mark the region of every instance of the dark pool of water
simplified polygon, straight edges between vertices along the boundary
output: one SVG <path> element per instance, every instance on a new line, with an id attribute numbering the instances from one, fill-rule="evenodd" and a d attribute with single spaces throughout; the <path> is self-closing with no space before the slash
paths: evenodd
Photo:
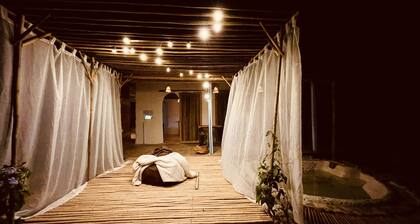
<path id="1" fill-rule="evenodd" d="M 312 195 L 343 199 L 370 199 L 370 197 L 363 189 L 364 182 L 360 179 L 348 178 L 341 178 L 333 175 L 326 172 L 320 171 L 310 171 L 303 174 L 303 188 L 305 194 Z"/>

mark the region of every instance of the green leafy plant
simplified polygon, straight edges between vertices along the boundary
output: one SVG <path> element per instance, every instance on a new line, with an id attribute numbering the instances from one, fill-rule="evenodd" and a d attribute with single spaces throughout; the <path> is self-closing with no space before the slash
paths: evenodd
<path id="1" fill-rule="evenodd" d="M 295 223 L 293 217 L 293 211 L 287 192 L 288 187 L 287 183 L 288 179 L 281 169 L 281 165 L 277 158 L 281 155 L 278 138 L 276 136 L 272 131 L 267 131 L 266 137 L 272 138 L 267 142 L 272 142 L 272 144 L 268 143 L 268 147 L 271 149 L 271 153 L 267 155 L 260 164 L 258 171 L 259 182 L 256 188 L 256 202 L 263 206 L 265 210 L 272 218 L 275 223 Z"/>
<path id="2" fill-rule="evenodd" d="M 5 165 L 1 168 L 0 173 L 0 223 L 10 223 L 12 219 L 10 215 L 19 210 L 23 206 L 25 202 L 25 198 L 29 195 L 29 187 L 27 183 L 27 180 L 30 174 L 29 168 L 24 167 L 25 163 L 20 163 L 15 166 Z M 19 219 L 14 222 L 16 223 L 22 223 L 23 221 Z"/>

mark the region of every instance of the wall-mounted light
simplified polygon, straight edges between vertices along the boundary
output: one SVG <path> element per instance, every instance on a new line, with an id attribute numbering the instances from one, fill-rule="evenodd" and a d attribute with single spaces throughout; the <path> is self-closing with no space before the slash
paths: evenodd
<path id="1" fill-rule="evenodd" d="M 199 30 L 198 35 L 201 40 L 205 41 L 209 39 L 210 37 L 210 32 L 208 28 L 206 27 L 201 27 Z"/>
<path id="2" fill-rule="evenodd" d="M 139 59 L 144 62 L 147 61 L 148 57 L 145 53 L 141 53 L 139 56 Z"/>
<path id="3" fill-rule="evenodd" d="M 125 44 L 129 45 L 131 42 L 131 41 L 128 37 L 124 37 L 122 40 L 124 44 Z"/>
<path id="4" fill-rule="evenodd" d="M 170 86 L 167 86 L 165 90 L 165 92 L 170 93 L 171 91 L 171 90 Z"/>

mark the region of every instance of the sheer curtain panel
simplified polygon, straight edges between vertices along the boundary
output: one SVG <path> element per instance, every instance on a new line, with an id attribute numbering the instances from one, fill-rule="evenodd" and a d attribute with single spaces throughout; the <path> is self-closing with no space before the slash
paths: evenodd
<path id="1" fill-rule="evenodd" d="M 299 32 L 294 20 L 286 26 L 282 45 L 284 54 L 281 58 L 275 54 L 273 50 L 264 49 L 260 55 L 234 77 L 231 87 L 230 92 L 226 117 L 224 127 L 222 143 L 222 156 L 221 163 L 225 178 L 234 185 L 235 190 L 249 198 L 255 200 L 258 181 L 258 167 L 263 158 L 270 152 L 268 148 L 266 134 L 268 130 L 273 130 L 274 120 L 278 118 L 277 136 L 280 142 L 281 152 L 281 158 L 276 158 L 281 162 L 283 170 L 289 178 L 290 190 L 289 195 L 293 208 L 294 218 L 297 223 L 303 223 L 303 201 L 301 155 L 301 65 L 298 41 Z M 278 80 L 280 83 L 278 116 L 275 118 L 275 106 Z"/>

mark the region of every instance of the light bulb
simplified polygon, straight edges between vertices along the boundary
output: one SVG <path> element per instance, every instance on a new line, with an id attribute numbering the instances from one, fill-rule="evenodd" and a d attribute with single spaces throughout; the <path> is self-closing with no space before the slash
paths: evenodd
<path id="1" fill-rule="evenodd" d="M 128 45 L 132 42 L 131 41 L 128 37 L 125 37 L 121 40 L 123 40 L 123 43 Z"/>
<path id="2" fill-rule="evenodd" d="M 128 54 L 129 52 L 129 48 L 125 46 L 124 46 L 122 50 L 124 54 Z"/>
<path id="3" fill-rule="evenodd" d="M 202 86 L 204 89 L 208 89 L 210 85 L 209 82 L 205 81 L 207 82 L 203 82 Z"/>
<path id="4" fill-rule="evenodd" d="M 172 70 L 168 67 L 166 69 L 167 74 L 168 73 Z"/>
<path id="5" fill-rule="evenodd" d="M 208 100 L 209 100 L 210 96 L 209 93 L 205 93 L 204 96 L 205 99 Z"/>
<path id="6" fill-rule="evenodd" d="M 140 60 L 144 62 L 147 61 L 148 57 L 146 54 L 142 53 L 139 55 Z"/>
<path id="7" fill-rule="evenodd" d="M 206 27 L 201 27 L 199 30 L 198 36 L 200 36 L 198 37 L 204 41 L 208 40 L 210 36 L 210 32 L 208 28 Z"/>
<path id="8" fill-rule="evenodd" d="M 189 50 L 191 47 L 191 42 L 188 42 L 186 45 L 186 46 Z"/>
<path id="9" fill-rule="evenodd" d="M 110 51 L 114 54 L 116 54 L 117 53 L 117 49 L 115 48 L 114 48 Z"/>
<path id="10" fill-rule="evenodd" d="M 130 48 L 129 53 L 131 54 L 135 54 L 135 50 L 136 51 L 134 48 Z"/>
<path id="11" fill-rule="evenodd" d="M 189 70 L 189 75 L 193 75 L 193 70 Z"/>
<path id="12" fill-rule="evenodd" d="M 156 57 L 158 58 L 155 58 L 155 64 L 160 65 L 162 65 L 163 62 L 161 58 L 160 57 Z"/>
<path id="13" fill-rule="evenodd" d="M 222 24 L 220 23 L 217 23 L 213 24 L 212 28 L 215 33 L 219 33 L 222 29 Z"/>
<path id="14" fill-rule="evenodd" d="M 213 93 L 219 93 L 219 91 L 217 87 L 215 86 L 213 89 Z"/>
<path id="15" fill-rule="evenodd" d="M 183 73 L 179 73 L 179 76 L 182 77 L 185 75 Z"/>
<path id="16" fill-rule="evenodd" d="M 204 77 L 207 78 L 209 78 L 210 75 L 207 73 L 205 73 Z"/>
<path id="17" fill-rule="evenodd" d="M 165 92 L 170 93 L 171 91 L 171 90 L 170 86 L 167 86 L 165 90 Z"/>
<path id="18" fill-rule="evenodd" d="M 215 22 L 219 22 L 223 20 L 224 15 L 222 10 L 218 9 L 214 11 L 213 14 L 213 19 Z"/>
<path id="19" fill-rule="evenodd" d="M 197 79 L 202 79 L 203 77 L 201 73 L 200 72 L 197 76 Z"/>
<path id="20" fill-rule="evenodd" d="M 163 55 L 163 51 L 161 47 L 159 47 L 156 49 L 156 53 L 158 56 L 162 56 Z"/>
<path id="21" fill-rule="evenodd" d="M 172 41 L 168 41 L 167 44 L 168 47 L 171 48 L 173 47 L 173 42 Z"/>

